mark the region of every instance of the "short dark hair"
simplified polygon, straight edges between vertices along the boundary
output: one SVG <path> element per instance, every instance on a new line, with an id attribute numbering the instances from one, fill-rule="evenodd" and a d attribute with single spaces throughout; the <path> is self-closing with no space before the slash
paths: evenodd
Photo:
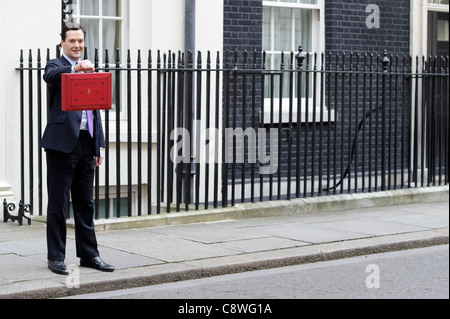
<path id="1" fill-rule="evenodd" d="M 61 36 L 62 41 L 65 41 L 66 39 L 66 35 L 68 31 L 73 31 L 82 30 L 84 34 L 84 36 L 86 36 L 86 32 L 84 28 L 80 25 L 75 23 L 68 23 L 64 25 L 62 29 Z"/>

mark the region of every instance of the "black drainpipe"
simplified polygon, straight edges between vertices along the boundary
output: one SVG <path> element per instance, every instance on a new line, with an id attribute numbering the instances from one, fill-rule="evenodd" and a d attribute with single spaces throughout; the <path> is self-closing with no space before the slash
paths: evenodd
<path id="1" fill-rule="evenodd" d="M 195 53 L 195 38 L 196 16 L 196 0 L 185 0 L 185 52 L 192 51 L 194 55 Z"/>
<path id="2" fill-rule="evenodd" d="M 194 132 L 193 123 L 195 116 L 195 88 L 194 84 L 195 82 L 192 77 L 192 90 L 191 94 L 186 94 L 185 99 L 185 105 L 187 106 L 191 105 L 191 119 L 186 119 L 185 128 L 189 131 L 191 140 L 190 144 L 191 146 L 191 153 L 190 157 L 191 161 L 190 169 L 189 182 L 190 182 L 188 187 L 186 183 L 186 171 L 183 172 L 184 177 L 183 186 L 190 188 L 184 190 L 185 203 L 187 197 L 189 204 L 193 202 L 193 189 L 194 184 L 193 184 L 195 172 L 195 165 L 192 164 L 194 155 L 193 151 L 195 139 L 194 138 Z M 188 61 L 188 51 L 192 52 L 192 67 L 195 68 L 195 42 L 196 20 L 196 0 L 185 0 L 185 62 L 187 67 Z M 186 77 L 185 82 L 185 87 L 188 88 L 188 80 Z"/>

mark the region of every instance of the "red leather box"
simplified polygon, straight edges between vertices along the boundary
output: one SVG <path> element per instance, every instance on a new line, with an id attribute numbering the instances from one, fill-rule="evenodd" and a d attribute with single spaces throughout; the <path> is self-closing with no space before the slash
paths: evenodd
<path id="1" fill-rule="evenodd" d="M 101 110 L 110 110 L 112 105 L 111 84 L 112 73 L 78 73 L 74 74 L 62 74 L 62 111 Z"/>

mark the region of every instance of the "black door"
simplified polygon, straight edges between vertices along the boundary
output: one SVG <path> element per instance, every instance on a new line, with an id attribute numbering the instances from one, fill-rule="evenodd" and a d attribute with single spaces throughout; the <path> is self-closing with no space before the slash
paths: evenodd
<path id="1" fill-rule="evenodd" d="M 448 160 L 449 112 L 448 98 L 449 98 L 447 89 L 448 85 L 448 80 L 441 76 L 434 75 L 429 81 L 426 86 L 427 96 L 426 102 L 427 106 L 427 152 L 428 182 L 433 184 L 440 183 L 443 174 L 448 174 L 445 164 Z M 431 59 L 427 58 L 430 73 L 441 73 L 447 67 L 448 59 L 446 63 L 445 60 L 449 54 L 449 13 L 435 12 L 429 12 L 428 17 L 428 55 Z"/>
<path id="2" fill-rule="evenodd" d="M 428 15 L 428 55 L 441 57 L 440 56 L 446 57 L 449 53 L 449 13 L 438 12 L 430 11 Z"/>

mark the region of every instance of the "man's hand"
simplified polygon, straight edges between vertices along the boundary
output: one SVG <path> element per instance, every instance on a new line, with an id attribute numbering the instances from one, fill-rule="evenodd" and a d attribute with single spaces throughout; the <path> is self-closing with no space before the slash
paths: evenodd
<path id="1" fill-rule="evenodd" d="M 88 60 L 84 60 L 77 64 L 74 69 L 75 69 L 76 72 L 94 72 L 95 70 L 95 69 L 92 63 Z"/>
<path id="2" fill-rule="evenodd" d="M 102 165 L 104 157 L 104 152 L 103 148 L 100 148 L 100 157 L 94 157 L 94 161 L 95 167 L 98 167 Z"/>

